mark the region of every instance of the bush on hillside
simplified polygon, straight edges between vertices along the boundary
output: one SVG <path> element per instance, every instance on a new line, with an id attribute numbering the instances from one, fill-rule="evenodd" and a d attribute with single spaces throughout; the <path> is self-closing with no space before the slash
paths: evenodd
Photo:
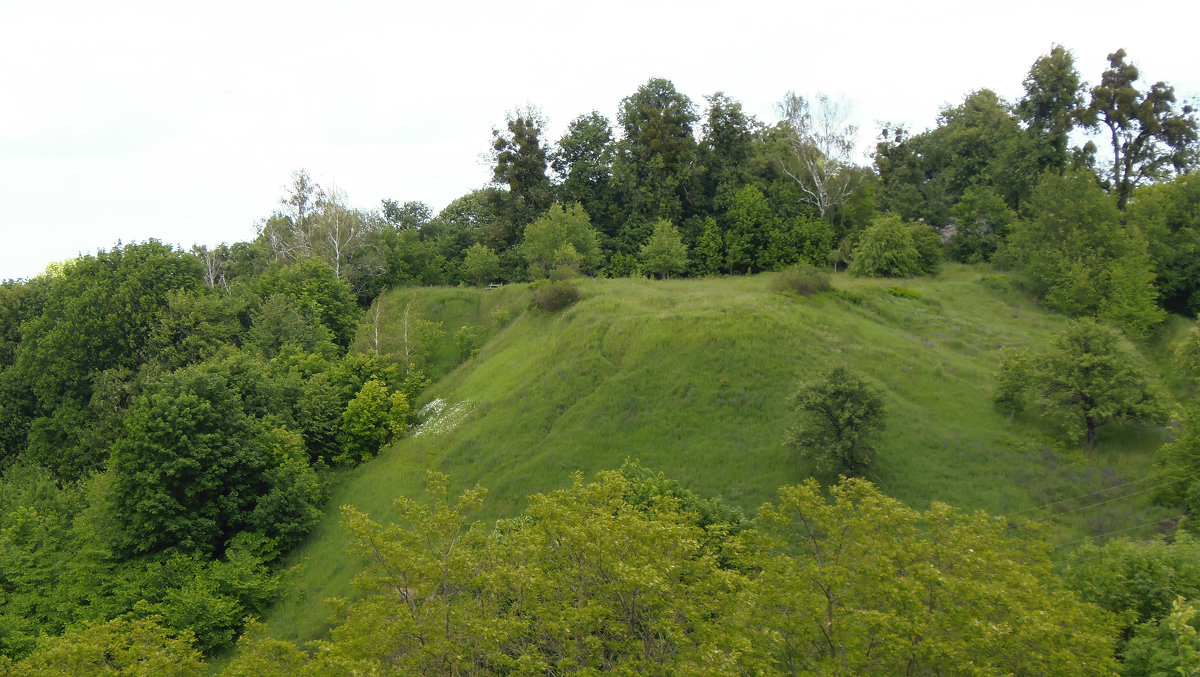
<path id="1" fill-rule="evenodd" d="M 568 280 L 558 280 L 544 283 L 540 282 L 531 285 L 531 304 L 548 312 L 556 312 L 577 302 L 581 297 L 578 288 Z"/>
<path id="2" fill-rule="evenodd" d="M 833 290 L 828 274 L 808 264 L 801 264 L 781 271 L 771 284 L 772 291 L 781 292 L 794 292 L 805 296 L 809 296 L 815 293 Z"/>
<path id="3" fill-rule="evenodd" d="M 911 277 L 923 274 L 925 269 L 922 253 L 918 250 L 911 228 L 897 216 L 892 215 L 878 218 L 862 233 L 854 250 L 853 259 L 849 267 L 850 275 L 866 277 Z"/>

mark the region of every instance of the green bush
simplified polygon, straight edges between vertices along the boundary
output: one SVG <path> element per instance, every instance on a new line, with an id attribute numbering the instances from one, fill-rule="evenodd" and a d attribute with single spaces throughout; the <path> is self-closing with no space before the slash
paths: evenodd
<path id="1" fill-rule="evenodd" d="M 890 286 L 885 289 L 891 295 L 899 298 L 916 299 L 920 299 L 921 297 L 920 293 L 910 288 L 899 286 Z"/>
<path id="2" fill-rule="evenodd" d="M 914 239 L 912 229 L 897 216 L 891 215 L 876 218 L 870 227 L 863 231 L 855 248 L 852 262 L 849 267 L 850 274 L 855 276 L 878 277 L 911 277 L 920 275 L 926 272 L 925 263 Z"/>
<path id="3" fill-rule="evenodd" d="M 810 265 L 802 264 L 782 270 L 771 284 L 771 290 L 779 292 L 794 292 L 808 297 L 814 293 L 831 291 L 833 289 L 828 274 Z"/>
<path id="4" fill-rule="evenodd" d="M 531 292 L 531 304 L 549 312 L 556 312 L 571 305 L 580 299 L 580 293 L 577 287 L 568 280 L 561 280 L 543 283 L 536 283 L 530 286 Z"/>

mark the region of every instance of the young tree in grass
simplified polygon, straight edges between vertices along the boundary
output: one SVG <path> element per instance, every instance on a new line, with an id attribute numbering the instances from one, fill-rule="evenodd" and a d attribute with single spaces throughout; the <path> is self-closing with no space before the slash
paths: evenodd
<path id="1" fill-rule="evenodd" d="M 1026 408 L 1026 395 L 1029 389 L 1033 363 L 1031 355 L 1028 350 L 1017 348 L 1006 348 L 1001 351 L 1001 365 L 996 377 L 997 384 L 992 399 L 996 408 L 1011 419 Z"/>
<path id="2" fill-rule="evenodd" d="M 661 219 L 656 223 L 653 235 L 641 248 L 642 271 L 656 275 L 663 279 L 667 279 L 671 273 L 680 273 L 687 269 L 687 249 L 677 228 L 669 220 Z"/>
<path id="3" fill-rule="evenodd" d="M 1094 446 L 1097 428 L 1111 421 L 1159 419 L 1164 414 L 1151 388 L 1148 376 L 1120 346 L 1117 332 L 1088 319 L 1075 323 L 1055 340 L 1055 349 L 1044 361 L 1038 381 L 1038 391 L 1048 414 L 1076 437 L 1082 436 L 1090 450 Z"/>
<path id="4" fill-rule="evenodd" d="M 874 436 L 883 431 L 883 398 L 880 392 L 866 383 L 862 377 L 843 366 L 834 366 L 810 381 L 803 383 L 792 398 L 801 420 L 787 432 L 786 443 L 799 451 L 802 457 L 813 460 L 820 470 L 838 472 L 853 476 L 863 474 L 870 465 L 874 454 Z"/>

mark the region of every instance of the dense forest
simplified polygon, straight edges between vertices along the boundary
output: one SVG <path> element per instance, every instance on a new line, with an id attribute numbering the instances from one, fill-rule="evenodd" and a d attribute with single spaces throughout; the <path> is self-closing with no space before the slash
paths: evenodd
<path id="1" fill-rule="evenodd" d="M 1122 49 L 1089 86 L 1063 46 L 1032 63 L 1015 103 L 982 89 L 943 109 L 933 130 L 882 126 L 868 167 L 854 162 L 856 132 L 838 101 L 784 94 L 776 122 L 757 121 L 721 91 L 698 104 L 665 79 L 652 78 L 619 103 L 615 124 L 596 110 L 576 117 L 553 143 L 537 108 L 512 110 L 491 134 L 492 185 L 460 196 L 436 215 L 426 204 L 385 199 L 375 211 L 351 208 L 347 195 L 297 170 L 251 241 L 185 251 L 154 241 L 125 244 L 49 267 L 42 276 L 0 284 L 0 675 L 205 674 L 220 659 L 225 674 L 1017 674 L 1200 674 L 1195 600 L 1200 596 L 1200 549 L 1192 516 L 1200 507 L 1200 198 L 1200 129 L 1194 110 L 1165 83 L 1145 83 Z M 342 519 L 366 565 L 356 598 L 337 600 L 337 621 L 325 638 L 304 646 L 270 637 L 257 622 L 285 590 L 289 557 L 324 515 L 330 487 L 421 423 L 423 392 L 483 346 L 483 328 L 465 325 L 453 334 L 430 312 L 409 303 L 380 337 L 384 292 L 411 286 L 528 286 L 522 303 L 551 314 L 580 300 L 579 278 L 716 278 L 773 272 L 780 292 L 802 295 L 828 293 L 831 275 L 905 279 L 939 275 L 947 261 L 988 268 L 1070 322 L 1047 346 L 997 350 L 994 405 L 1006 417 L 1033 413 L 1085 455 L 1107 426 L 1152 425 L 1171 439 L 1159 453 L 1155 501 L 1182 514 L 1158 539 L 1081 544 L 1064 567 L 1037 532 L 936 501 L 922 511 L 889 497 L 870 481 L 874 449 L 885 436 L 882 395 L 852 370 L 819 364 L 794 396 L 798 422 L 781 443 L 822 471 L 749 514 L 633 463 L 531 498 L 524 511 L 488 525 L 474 515 L 486 491 L 450 492 L 448 478 L 431 468 L 426 499 L 399 498 L 393 525 L 344 506 Z M 1145 365 L 1140 352 L 1155 352 L 1175 366 L 1166 380 Z M 1170 324 L 1192 324 L 1174 343 L 1164 338 Z"/>

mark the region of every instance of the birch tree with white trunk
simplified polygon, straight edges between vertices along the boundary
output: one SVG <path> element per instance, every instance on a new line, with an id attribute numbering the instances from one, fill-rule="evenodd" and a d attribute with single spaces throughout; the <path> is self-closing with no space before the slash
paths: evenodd
<path id="1" fill-rule="evenodd" d="M 848 121 L 849 110 L 846 105 L 821 93 L 812 101 L 789 91 L 780 105 L 780 112 L 787 130 L 792 163 L 783 162 L 783 171 L 797 182 L 803 194 L 803 200 L 815 206 L 822 218 L 830 209 L 846 202 L 861 183 L 861 173 L 853 171 L 852 159 L 858 127 Z"/>

